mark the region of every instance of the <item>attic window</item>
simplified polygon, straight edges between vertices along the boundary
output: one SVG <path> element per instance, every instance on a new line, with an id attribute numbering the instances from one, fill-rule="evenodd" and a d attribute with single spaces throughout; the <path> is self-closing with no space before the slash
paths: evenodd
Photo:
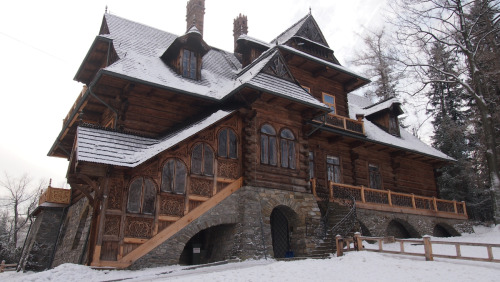
<path id="1" fill-rule="evenodd" d="M 195 52 L 185 49 L 183 50 L 182 61 L 182 75 L 185 77 L 193 79 L 197 79 L 197 56 Z"/>
<path id="2" fill-rule="evenodd" d="M 330 107 L 330 111 L 331 110 L 330 114 L 336 114 L 335 98 L 336 97 L 330 94 L 324 93 L 323 94 L 323 103 Z"/>
<path id="3" fill-rule="evenodd" d="M 399 126 L 398 123 L 398 119 L 396 115 L 392 113 L 390 113 L 389 116 L 389 125 L 388 129 L 389 133 L 396 136 L 400 136 Z"/>

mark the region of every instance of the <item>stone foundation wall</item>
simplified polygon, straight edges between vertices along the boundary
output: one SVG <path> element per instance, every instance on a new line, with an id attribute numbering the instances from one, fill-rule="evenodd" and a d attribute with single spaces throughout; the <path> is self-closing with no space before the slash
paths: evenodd
<path id="1" fill-rule="evenodd" d="M 23 271 L 42 271 L 50 268 L 50 263 L 54 252 L 54 248 L 59 231 L 61 222 L 63 218 L 64 211 L 63 207 L 56 208 L 40 207 L 41 210 L 32 224 L 28 237 L 25 244 L 24 250 L 19 263 L 20 267 Z"/>
<path id="2" fill-rule="evenodd" d="M 362 235 L 375 236 L 387 236 L 388 228 L 391 229 L 390 224 L 393 220 L 404 226 L 409 232 L 412 237 L 421 237 L 424 235 L 433 235 L 435 226 L 438 225 L 446 227 L 450 233 L 456 232 L 457 233 L 472 233 L 473 231 L 471 226 L 467 220 L 453 219 L 438 217 L 388 212 L 362 209 L 357 209 L 357 220 L 361 223 L 362 229 L 367 228 L 364 233 L 369 232 L 369 234 L 364 234 Z"/>
<path id="3" fill-rule="evenodd" d="M 313 238 L 306 236 L 306 217 L 313 218 L 318 221 L 320 217 L 320 211 L 312 194 L 246 186 L 240 189 L 156 248 L 135 262 L 130 268 L 136 269 L 166 265 L 178 264 L 181 254 L 189 240 L 200 231 L 220 225 L 230 224 L 236 226 L 229 232 L 224 232 L 223 236 L 212 242 L 221 253 L 217 260 L 233 258 L 246 259 L 258 259 L 266 257 L 273 258 L 273 252 L 270 219 L 273 209 L 278 207 L 284 210 L 287 215 L 290 225 L 293 229 L 291 246 L 296 256 L 307 256 L 316 247 Z"/>
<path id="4" fill-rule="evenodd" d="M 83 254 L 90 226 L 92 215 L 92 207 L 89 206 L 88 199 L 84 197 L 70 207 L 69 208 L 63 222 L 54 259 L 51 267 L 55 267 L 64 263 L 69 263 L 82 264 L 86 262 L 86 256 Z"/>

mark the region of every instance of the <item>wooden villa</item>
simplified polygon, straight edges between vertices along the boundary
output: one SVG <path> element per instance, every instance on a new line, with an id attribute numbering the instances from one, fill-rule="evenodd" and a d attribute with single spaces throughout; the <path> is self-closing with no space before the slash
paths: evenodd
<path id="1" fill-rule="evenodd" d="M 194 264 L 234 259 L 324 256 L 334 251 L 336 235 L 361 230 L 364 235 L 407 237 L 419 237 L 425 234 L 440 236 L 454 235 L 468 226 L 465 203 L 439 199 L 435 170 L 454 160 L 420 141 L 400 127 L 398 118 L 403 112 L 399 101 L 393 98 L 373 104 L 369 99 L 348 93 L 369 83 L 368 79 L 340 65 L 310 12 L 269 43 L 247 36 L 248 24 L 246 16 L 240 14 L 234 21 L 234 53 L 227 52 L 212 46 L 203 39 L 204 0 L 190 0 L 187 4 L 187 32 L 179 36 L 106 13 L 100 30 L 75 76 L 75 80 L 85 85 L 63 122 L 63 127 L 48 155 L 69 159 L 67 178 L 71 188 L 68 203 L 50 207 L 50 197 L 46 195 L 37 212 L 37 226 L 54 223 L 53 236 L 40 236 L 36 226 L 30 232 L 21 265 L 25 270 L 41 270 L 69 262 L 101 267 L 138 268 L 174 264 Z"/>

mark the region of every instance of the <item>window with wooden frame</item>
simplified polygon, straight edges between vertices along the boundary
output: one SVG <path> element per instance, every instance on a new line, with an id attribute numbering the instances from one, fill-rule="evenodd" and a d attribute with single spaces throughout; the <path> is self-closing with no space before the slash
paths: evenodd
<path id="1" fill-rule="evenodd" d="M 187 170 L 186 166 L 183 162 L 178 159 L 171 158 L 167 160 L 164 165 L 162 171 L 162 175 L 161 192 L 169 192 L 179 194 L 184 194 L 186 190 L 186 186 Z"/>
<path id="2" fill-rule="evenodd" d="M 396 115 L 392 113 L 389 113 L 389 125 L 388 132 L 393 135 L 398 137 L 400 136 L 400 132 L 399 128 L 398 119 Z"/>
<path id="3" fill-rule="evenodd" d="M 196 53 L 190 50 L 186 49 L 184 49 L 182 55 L 182 75 L 185 77 L 193 79 L 197 79 L 197 68 L 198 62 Z"/>
<path id="4" fill-rule="evenodd" d="M 330 109 L 331 110 L 330 114 L 336 114 L 336 109 L 335 96 L 332 95 L 327 93 L 322 93 L 323 101 L 323 103 L 327 105 Z"/>
<path id="5" fill-rule="evenodd" d="M 377 189 L 382 189 L 382 185 L 381 176 L 379 168 L 379 166 L 374 164 L 369 164 L 368 168 L 369 170 L 369 180 L 370 188 Z"/>
<path id="6" fill-rule="evenodd" d="M 228 128 L 223 128 L 223 129 L 219 131 L 218 140 L 218 156 L 221 157 L 233 159 L 237 159 L 237 137 L 235 133 L 232 129 Z"/>
<path id="7" fill-rule="evenodd" d="M 191 173 L 199 175 L 212 176 L 214 175 L 214 154 L 212 148 L 208 144 L 204 143 L 199 143 L 193 148 L 191 160 Z"/>
<path id="8" fill-rule="evenodd" d="M 266 124 L 261 127 L 261 139 L 260 137 L 261 143 L 261 164 L 267 164 L 275 166 L 277 165 L 277 148 L 276 131 L 270 124 Z"/>
<path id="9" fill-rule="evenodd" d="M 295 151 L 295 143 L 296 141 L 294 135 L 292 131 L 288 129 L 283 129 L 280 134 L 280 138 L 281 160 L 281 167 L 293 169 L 295 169 L 296 158 Z"/>
<path id="10" fill-rule="evenodd" d="M 156 191 L 156 187 L 153 181 L 148 178 L 141 177 L 137 178 L 130 184 L 129 189 L 127 207 L 127 211 L 130 213 L 146 214 L 153 215 L 155 207 Z"/>
<path id="11" fill-rule="evenodd" d="M 327 156 L 326 160 L 327 176 L 327 180 L 336 183 L 342 183 L 341 176 L 341 172 L 340 161 L 339 157 L 328 155 Z"/>

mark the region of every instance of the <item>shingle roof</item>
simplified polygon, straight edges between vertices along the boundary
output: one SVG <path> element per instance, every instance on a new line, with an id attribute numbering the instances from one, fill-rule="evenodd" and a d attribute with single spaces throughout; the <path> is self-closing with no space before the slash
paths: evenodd
<path id="1" fill-rule="evenodd" d="M 78 161 L 82 161 L 122 166 L 125 167 L 135 167 L 151 158 L 183 141 L 233 113 L 235 111 L 229 111 L 219 110 L 209 116 L 172 133 L 161 139 L 156 139 L 141 137 L 130 134 L 111 131 L 102 129 L 79 126 L 77 130 L 77 141 L 76 148 Z"/>

